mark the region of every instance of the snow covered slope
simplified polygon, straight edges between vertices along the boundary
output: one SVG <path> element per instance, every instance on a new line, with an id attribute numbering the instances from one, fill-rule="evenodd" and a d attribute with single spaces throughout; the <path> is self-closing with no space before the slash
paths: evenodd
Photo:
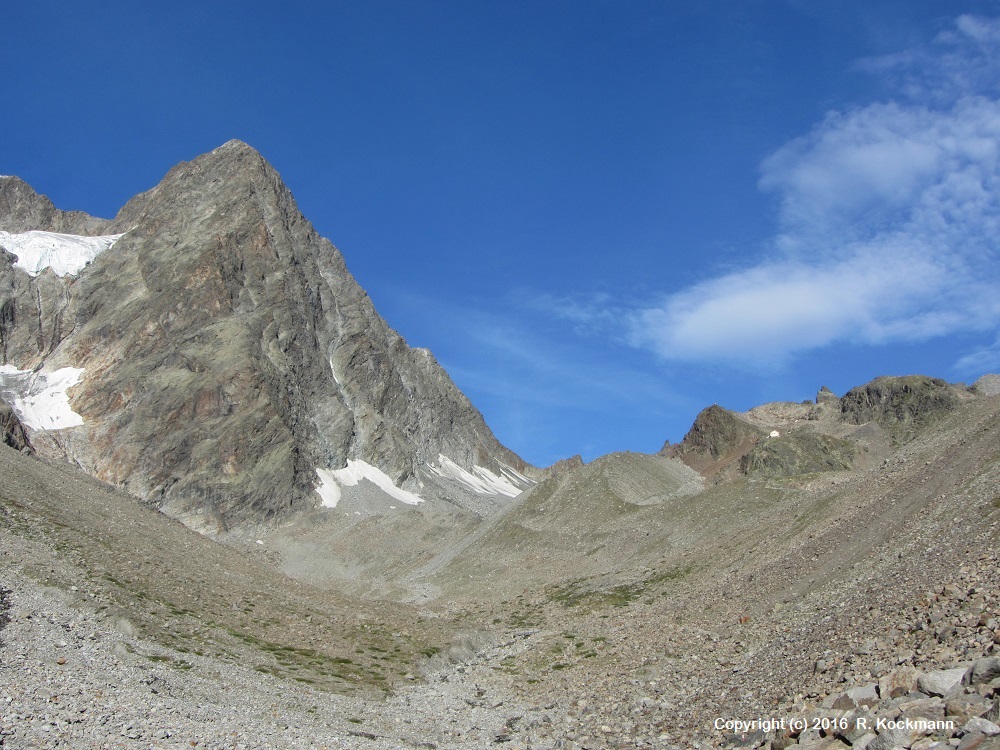
<path id="1" fill-rule="evenodd" d="M 42 231 L 32 231 L 14 234 L 0 231 L 0 246 L 17 256 L 16 266 L 22 269 L 31 276 L 37 276 L 48 267 L 58 276 L 77 275 L 101 253 L 113 246 L 122 234 L 91 237 Z"/>
<path id="2" fill-rule="evenodd" d="M 435 476 L 456 481 L 478 494 L 499 495 L 514 497 L 533 484 L 532 480 L 504 465 L 500 466 L 501 476 L 479 465 L 473 466 L 471 471 L 466 470 L 443 454 L 439 454 L 437 461 L 430 464 L 425 468 Z"/>
<path id="3" fill-rule="evenodd" d="M 353 487 L 363 480 L 369 481 L 391 497 L 409 505 L 416 505 L 424 501 L 420 496 L 397 487 L 385 473 L 364 461 L 349 459 L 345 468 L 337 470 L 317 469 L 316 472 L 322 482 L 315 490 L 321 496 L 323 507 L 336 507 L 341 497 L 340 487 Z"/>
<path id="4" fill-rule="evenodd" d="M 83 425 L 83 418 L 70 407 L 67 389 L 79 382 L 84 370 L 80 368 L 65 367 L 49 373 L 18 369 L 11 365 L 2 365 L 0 369 L 0 395 L 11 404 L 23 423 L 34 430 L 54 430 Z"/>

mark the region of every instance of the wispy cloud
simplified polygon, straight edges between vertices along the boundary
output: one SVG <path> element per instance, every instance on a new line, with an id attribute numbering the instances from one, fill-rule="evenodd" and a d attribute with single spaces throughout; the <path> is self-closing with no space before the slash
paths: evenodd
<path id="1" fill-rule="evenodd" d="M 966 15 L 957 18 L 952 27 L 940 33 L 929 47 L 908 50 L 895 54 L 865 59 L 858 62 L 858 69 L 886 77 L 903 96 L 913 100 L 948 103 L 960 97 L 995 92 L 1000 86 L 1000 60 L 995 54 L 1000 42 L 1000 25 L 996 20 Z"/>
<path id="2" fill-rule="evenodd" d="M 839 342 L 870 344 L 922 340 L 957 332 L 994 329 L 1000 322 L 1000 113 L 997 83 L 1000 79 L 1000 22 L 964 16 L 928 47 L 892 57 L 865 61 L 866 69 L 893 76 L 900 88 L 897 100 L 830 114 L 809 133 L 777 150 L 763 163 L 760 188 L 778 196 L 778 229 L 764 256 L 757 263 L 670 294 L 629 316 L 630 342 L 672 360 L 778 364 L 800 352 Z"/>
<path id="3" fill-rule="evenodd" d="M 620 414 L 624 405 L 644 404 L 654 409 L 677 402 L 676 397 L 655 374 L 628 366 L 579 345 L 574 341 L 561 342 L 548 332 L 536 330 L 533 320 L 520 320 L 515 315 L 452 307 L 446 312 L 456 338 L 466 342 L 473 356 L 463 349 L 461 360 L 442 356 L 441 362 L 465 389 L 506 399 L 522 404 L 578 410 L 594 413 Z M 586 317 L 585 306 L 580 302 L 578 309 L 580 315 Z M 521 303 L 530 308 L 522 297 Z"/>
<path id="4" fill-rule="evenodd" d="M 983 373 L 1000 371 L 1000 336 L 989 346 L 978 349 L 959 359 L 953 368 L 960 374 L 976 376 Z"/>
<path id="5" fill-rule="evenodd" d="M 587 340 L 566 334 L 561 324 L 550 331 L 539 327 L 537 307 L 557 304 L 556 298 L 532 299 L 524 293 L 509 296 L 509 304 L 493 305 L 423 297 L 402 289 L 392 296 L 406 309 L 409 325 L 433 331 L 434 343 L 417 339 L 411 343 L 429 344 L 444 368 L 478 408 L 500 440 L 537 465 L 546 465 L 574 453 L 582 453 L 587 460 L 622 447 L 621 434 L 624 421 L 632 433 L 632 446 L 655 451 L 668 434 L 666 424 L 673 414 L 692 414 L 699 408 L 664 380 L 663 373 L 650 371 L 639 356 L 629 357 L 629 350 L 608 351 L 601 335 Z M 586 303 L 580 301 L 572 314 L 587 318 Z"/>
<path id="6" fill-rule="evenodd" d="M 567 322 L 571 325 L 574 333 L 583 336 L 597 336 L 607 339 L 619 338 L 624 342 L 626 336 L 622 332 L 621 322 L 629 313 L 628 309 L 618 305 L 610 294 L 602 292 L 585 295 L 557 295 L 549 293 L 537 293 L 521 288 L 510 295 L 511 302 L 520 308 L 537 311 L 548 317 Z"/>

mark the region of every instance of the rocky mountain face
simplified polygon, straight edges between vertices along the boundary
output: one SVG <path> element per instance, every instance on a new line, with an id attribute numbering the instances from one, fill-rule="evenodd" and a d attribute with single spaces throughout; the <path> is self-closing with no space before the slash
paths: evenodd
<path id="1" fill-rule="evenodd" d="M 895 439 L 904 442 L 912 438 L 919 431 L 956 407 L 960 397 L 949 384 L 940 379 L 921 376 L 881 377 L 865 385 L 852 389 L 841 400 L 841 412 L 847 422 L 857 425 L 874 422 L 889 430 Z"/>
<path id="2" fill-rule="evenodd" d="M 18 450 L 31 450 L 31 445 L 24 427 L 16 413 L 10 405 L 0 400 L 0 442 Z"/>
<path id="3" fill-rule="evenodd" d="M 269 521 L 325 502 L 329 507 L 365 477 L 464 507 L 485 500 L 491 509 L 527 485 L 525 463 L 496 440 L 483 420 L 428 351 L 409 347 L 382 319 L 346 267 L 342 254 L 303 217 L 276 171 L 248 145 L 235 141 L 171 170 L 159 185 L 129 201 L 112 221 L 59 210 L 17 178 L 0 178 L 0 388 L 29 425 L 38 450 L 63 456 L 96 477 L 123 488 L 201 530 L 215 533 Z M 351 480 L 333 474 L 351 462 L 363 478 Z M 469 483 L 464 473 L 486 477 L 486 484 Z M 455 469 L 440 477 L 444 459 Z M 68 255 L 78 263 L 60 272 Z"/>

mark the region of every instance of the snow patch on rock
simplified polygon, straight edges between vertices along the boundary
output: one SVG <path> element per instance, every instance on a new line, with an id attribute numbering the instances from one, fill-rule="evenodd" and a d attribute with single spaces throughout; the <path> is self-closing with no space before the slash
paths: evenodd
<path id="1" fill-rule="evenodd" d="M 322 497 L 321 507 L 335 508 L 341 498 L 341 488 L 357 486 L 362 480 L 367 480 L 394 499 L 409 505 L 416 505 L 423 502 L 423 497 L 397 487 L 384 472 L 362 460 L 348 459 L 346 468 L 334 470 L 317 468 L 316 472 L 321 482 L 315 491 Z"/>
<path id="2" fill-rule="evenodd" d="M 325 469 L 317 468 L 316 472 L 320 480 L 320 484 L 315 491 L 321 496 L 321 507 L 335 508 L 340 500 L 341 496 L 340 488 L 332 471 Z"/>
<path id="3" fill-rule="evenodd" d="M 48 267 L 58 276 L 77 275 L 101 253 L 113 246 L 123 234 L 90 237 L 41 231 L 32 231 L 16 234 L 0 231 L 0 245 L 18 257 L 15 265 L 31 276 L 37 276 Z"/>
<path id="4" fill-rule="evenodd" d="M 428 464 L 427 469 L 432 475 L 442 478 L 456 481 L 479 494 L 500 495 L 514 497 L 521 493 L 525 486 L 532 484 L 530 480 L 509 467 L 502 467 L 503 476 L 498 475 L 483 467 L 473 466 L 471 472 L 463 468 L 443 454 L 439 454 L 437 461 Z"/>
<path id="5" fill-rule="evenodd" d="M 49 373 L 17 370 L 13 365 L 2 365 L 0 369 L 0 395 L 9 402 L 23 423 L 34 430 L 53 430 L 79 426 L 84 423 L 82 416 L 75 412 L 69 404 L 68 389 L 80 381 L 85 369 L 69 367 L 59 369 Z"/>

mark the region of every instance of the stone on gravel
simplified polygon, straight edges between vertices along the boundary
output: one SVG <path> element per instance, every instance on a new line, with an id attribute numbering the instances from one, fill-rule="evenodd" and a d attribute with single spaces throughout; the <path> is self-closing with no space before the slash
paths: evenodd
<path id="1" fill-rule="evenodd" d="M 1000 734 L 1000 726 L 994 723 L 978 716 L 967 721 L 962 728 L 962 732 L 969 733 L 978 732 L 988 736 L 995 736 Z"/>
<path id="2" fill-rule="evenodd" d="M 852 688 L 845 692 L 833 702 L 833 708 L 840 710 L 852 710 L 861 707 L 871 707 L 879 702 L 879 696 L 876 684 L 872 683 L 857 687 Z"/>
<path id="3" fill-rule="evenodd" d="M 882 699 L 891 698 L 900 698 L 916 690 L 921 672 L 913 667 L 902 667 L 882 677 L 879 681 L 879 694 Z"/>
<path id="4" fill-rule="evenodd" d="M 953 697 L 961 691 L 965 679 L 969 672 L 968 668 L 956 668 L 952 669 L 934 671 L 921 675 L 918 680 L 918 684 L 921 691 L 928 694 L 948 698 Z"/>
<path id="5" fill-rule="evenodd" d="M 974 662 L 972 670 L 971 683 L 975 685 L 989 682 L 994 679 L 1000 676 L 1000 658 L 996 657 L 989 657 L 980 659 Z"/>
<path id="6" fill-rule="evenodd" d="M 871 732 L 867 732 L 854 742 L 851 746 L 853 750 L 868 750 L 877 737 L 877 735 Z"/>
<path id="7" fill-rule="evenodd" d="M 871 743 L 867 745 L 867 750 L 893 750 L 900 747 L 909 748 L 912 744 L 920 735 L 913 737 L 910 732 L 896 728 L 891 728 L 881 732 Z"/>

